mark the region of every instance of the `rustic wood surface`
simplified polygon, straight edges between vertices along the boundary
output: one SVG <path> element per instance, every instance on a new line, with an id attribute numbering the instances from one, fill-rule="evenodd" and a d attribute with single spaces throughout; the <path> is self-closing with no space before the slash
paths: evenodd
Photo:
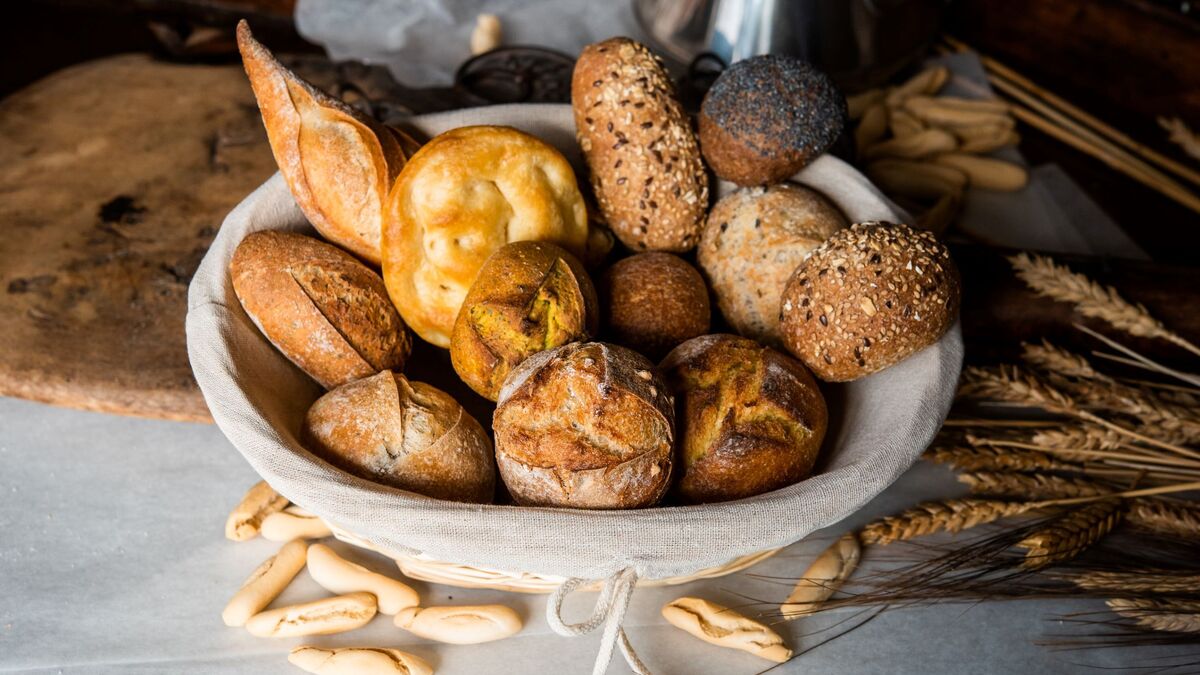
<path id="1" fill-rule="evenodd" d="M 200 421 L 209 417 L 190 370 L 184 340 L 187 284 L 227 211 L 276 170 L 245 75 L 235 66 L 185 66 L 156 62 L 145 56 L 126 55 L 68 68 L 0 102 L 0 221 L 6 230 L 0 248 L 0 394 L 107 412 Z"/>

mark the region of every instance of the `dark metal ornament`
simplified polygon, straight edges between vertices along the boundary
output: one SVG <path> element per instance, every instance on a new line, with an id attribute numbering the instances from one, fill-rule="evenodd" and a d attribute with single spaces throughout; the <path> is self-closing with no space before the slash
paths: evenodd
<path id="1" fill-rule="evenodd" d="M 570 101 L 570 85 L 575 59 L 555 50 L 530 46 L 509 46 L 495 49 L 473 57 L 462 64 L 455 75 L 455 87 L 479 99 L 484 103 L 498 104 L 509 103 L 566 103 Z"/>

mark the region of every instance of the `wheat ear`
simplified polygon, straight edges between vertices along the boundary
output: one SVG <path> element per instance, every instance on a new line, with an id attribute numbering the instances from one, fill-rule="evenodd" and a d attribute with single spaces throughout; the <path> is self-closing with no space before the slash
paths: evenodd
<path id="1" fill-rule="evenodd" d="M 1182 148 L 1185 153 L 1200 161 L 1200 136 L 1193 132 L 1181 118 L 1177 117 L 1169 118 L 1159 116 L 1157 120 L 1159 125 L 1168 132 L 1168 140 Z"/>
<path id="2" fill-rule="evenodd" d="M 1122 444 L 1121 436 L 1110 430 L 1089 426 L 1082 425 L 1078 426 L 1065 426 L 1059 429 L 1039 431 L 1031 437 L 1031 444 L 1051 450 L 1057 449 L 1076 450 L 1100 450 L 1107 451 L 1118 450 Z"/>
<path id="3" fill-rule="evenodd" d="M 993 447 L 939 446 L 930 448 L 924 455 L 925 459 L 938 463 L 948 464 L 960 471 L 1056 471 L 1079 470 L 1079 467 L 1056 459 L 1045 453 L 1034 451 L 1015 450 L 1010 448 Z"/>
<path id="4" fill-rule="evenodd" d="M 1140 528 L 1169 536 L 1200 541 L 1200 508 L 1186 504 L 1158 499 L 1142 499 L 1129 500 L 1126 506 L 1125 518 L 1128 523 Z"/>
<path id="5" fill-rule="evenodd" d="M 1137 593 L 1181 594 L 1194 593 L 1200 586 L 1200 574 L 1181 574 L 1176 572 L 1143 570 L 1135 572 L 1121 572 L 1091 571 L 1082 573 L 1072 578 L 1073 583 L 1082 588 L 1089 590 Z"/>
<path id="6" fill-rule="evenodd" d="M 1200 601 L 1179 599 L 1115 598 L 1107 601 L 1108 606 L 1119 615 L 1136 620 L 1139 625 L 1158 631 L 1192 633 L 1200 633 Z"/>
<path id="7" fill-rule="evenodd" d="M 860 540 L 865 544 L 885 545 L 898 540 L 907 540 L 915 537 L 944 531 L 954 533 L 1003 518 L 1022 514 L 1035 508 L 1032 504 L 980 499 L 956 499 L 933 502 L 925 502 L 894 516 L 886 517 L 868 524 L 860 532 Z"/>
<path id="8" fill-rule="evenodd" d="M 1073 304 L 1078 312 L 1084 316 L 1102 319 L 1117 329 L 1135 336 L 1163 339 L 1200 356 L 1200 348 L 1167 328 L 1141 305 L 1131 303 L 1120 296 L 1114 287 L 1100 285 L 1084 275 L 1072 272 L 1069 268 L 1057 265 L 1049 258 L 1034 254 L 1021 253 L 1008 258 L 1018 276 L 1040 295 Z"/>
<path id="9" fill-rule="evenodd" d="M 1037 369 L 1070 377 L 1090 380 L 1111 381 L 1108 377 L 1096 371 L 1090 362 L 1083 356 L 1054 345 L 1043 338 L 1041 345 L 1022 343 L 1022 359 L 1031 366 Z"/>
<path id="10" fill-rule="evenodd" d="M 1091 496 L 1106 494 L 1109 490 L 1089 480 L 1042 474 L 1027 475 L 1018 473 L 975 472 L 957 475 L 957 479 L 968 486 L 972 494 L 990 497 L 1000 497 L 1027 500 L 1039 500 Z"/>
<path id="11" fill-rule="evenodd" d="M 1027 550 L 1022 567 L 1028 569 L 1037 569 L 1053 563 L 1069 560 L 1077 556 L 1108 533 L 1119 523 L 1121 515 L 1120 502 L 1114 499 L 1090 504 L 1069 512 L 1046 525 L 1037 529 L 1020 541 L 1016 546 Z"/>

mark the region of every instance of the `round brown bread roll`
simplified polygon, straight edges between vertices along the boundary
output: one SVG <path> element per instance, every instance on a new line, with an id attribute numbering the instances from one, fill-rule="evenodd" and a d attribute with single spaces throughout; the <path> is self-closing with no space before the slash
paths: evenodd
<path id="1" fill-rule="evenodd" d="M 493 252 L 511 241 L 553 241 L 577 256 L 584 256 L 589 235 L 585 205 L 570 164 L 554 147 L 530 135 L 509 127 L 475 126 L 453 129 L 437 136 L 418 151 L 405 166 L 390 193 L 382 235 L 383 276 L 393 302 L 410 327 L 427 342 L 448 349 L 453 328 L 462 303 L 481 266 Z"/>
<path id="2" fill-rule="evenodd" d="M 625 245 L 636 250 L 686 251 L 695 245 L 708 203 L 708 180 L 690 120 L 675 97 L 674 85 L 658 58 L 642 45 L 627 38 L 614 38 L 585 47 L 576 63 L 572 83 L 572 102 L 578 139 L 588 162 L 595 195 L 611 229 Z"/>
<path id="3" fill-rule="evenodd" d="M 595 291 L 581 263 L 565 250 L 546 242 L 516 242 L 502 247 L 486 261 L 465 299 L 454 327 L 450 350 L 452 365 L 462 380 L 483 397 L 494 401 L 511 369 L 533 354 L 571 342 L 585 340 L 597 332 L 599 308 Z"/>
<path id="4" fill-rule="evenodd" d="M 345 385 L 327 393 L 315 402 L 305 416 L 301 434 L 302 443 L 315 454 L 348 472 L 368 480 L 436 498 L 463 502 L 488 503 L 493 499 L 495 479 L 492 445 L 484 429 L 449 395 L 430 385 L 408 380 L 399 373 L 381 372 L 374 376 Z"/>
<path id="5" fill-rule="evenodd" d="M 574 343 L 533 355 L 513 370 L 501 391 L 493 421 L 500 476 L 518 504 L 588 508 L 636 508 L 655 504 L 667 490 L 672 469 L 673 425 L 673 403 L 662 380 L 650 362 L 631 350 L 603 343 Z"/>
<path id="6" fill-rule="evenodd" d="M 780 297 L 791 274 L 810 252 L 847 223 L 840 211 L 819 193 L 796 184 L 784 183 L 766 188 L 742 188 L 721 199 L 710 212 L 698 249 L 698 261 L 712 288 L 722 315 L 738 333 L 771 344 L 782 344 L 778 328 Z"/>
<path id="7" fill-rule="evenodd" d="M 684 342 L 670 353 L 659 367 L 677 399 L 679 431 L 677 463 L 678 478 L 673 492 L 686 503 L 718 502 L 748 497 L 790 485 L 807 477 L 813 468 L 827 428 L 826 402 L 809 372 L 800 362 L 746 338 L 730 335 L 707 335 Z"/>
<path id="8" fill-rule="evenodd" d="M 606 271 L 602 279 L 604 322 L 614 341 L 655 359 L 659 359 L 675 346 L 686 340 L 708 332 L 711 318 L 708 290 L 699 272 L 683 259 L 668 253 L 650 252 L 635 255 L 618 261 Z"/>
<path id="9" fill-rule="evenodd" d="M 704 158 L 720 178 L 745 186 L 773 184 L 789 178 L 831 146 L 841 133 L 847 118 L 846 100 L 827 76 L 805 61 L 782 55 L 762 55 L 734 63 L 719 76 L 704 98 L 699 118 L 699 136 Z"/>
<path id="10" fill-rule="evenodd" d="M 391 302 L 380 276 L 344 251 L 313 238 L 291 232 L 263 231 L 247 235 L 236 248 L 231 264 L 232 285 L 241 304 L 254 323 L 275 347 L 325 388 L 332 388 L 386 370 L 402 370 L 413 345 L 407 328 Z"/>
<path id="11" fill-rule="evenodd" d="M 782 297 L 780 328 L 787 348 L 825 381 L 850 381 L 887 368 L 940 339 L 956 319 L 960 303 L 960 277 L 946 247 L 929 232 L 883 222 L 866 222 L 838 232 L 815 250 L 795 271 Z"/>

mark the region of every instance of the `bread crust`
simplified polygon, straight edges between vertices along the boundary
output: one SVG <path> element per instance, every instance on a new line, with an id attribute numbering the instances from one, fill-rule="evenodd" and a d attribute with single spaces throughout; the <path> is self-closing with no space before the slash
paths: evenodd
<path id="1" fill-rule="evenodd" d="M 668 489 L 672 469 L 673 403 L 660 376 L 649 361 L 637 353 L 619 346 L 593 342 L 570 344 L 532 356 L 513 370 L 501 391 L 493 421 L 496 443 L 496 457 L 502 479 L 518 504 L 586 508 L 636 508 L 655 504 Z"/>
<path id="2" fill-rule="evenodd" d="M 409 160 L 388 197 L 383 236 L 383 266 L 385 283 L 398 310 L 415 332 L 430 343 L 447 349 L 460 307 L 485 260 L 501 247 L 513 241 L 537 240 L 553 242 L 579 258 L 585 254 L 588 232 L 586 209 L 571 166 L 555 148 L 532 136 L 508 127 L 476 126 L 453 129 L 434 138 Z"/>
<path id="3" fill-rule="evenodd" d="M 711 317 L 708 289 L 699 272 L 690 264 L 678 256 L 663 252 L 646 252 L 619 260 L 606 271 L 601 282 L 606 328 L 614 342 L 633 349 L 656 361 L 681 342 L 709 332 Z"/>
<path id="4" fill-rule="evenodd" d="M 379 265 L 383 206 L 391 185 L 418 144 L 402 132 L 380 124 L 313 87 L 280 64 L 269 50 L 254 39 L 245 20 L 238 24 L 237 37 L 243 63 L 260 108 L 270 144 L 280 170 L 300 208 L 315 228 L 327 239 L 375 265 Z"/>
<path id="5" fill-rule="evenodd" d="M 263 230 L 246 236 L 235 251 L 230 270 L 234 291 L 251 320 L 277 349 L 324 387 L 328 389 L 386 370 L 402 370 L 413 346 L 407 327 L 392 305 L 380 276 L 344 251 L 313 238 L 296 233 Z"/>
<path id="6" fill-rule="evenodd" d="M 659 60 L 648 48 L 627 38 L 614 38 L 585 47 L 575 65 L 572 82 L 572 102 L 578 139 L 588 162 L 592 186 L 610 228 L 625 245 L 634 250 L 685 251 L 695 246 L 708 204 L 708 177 L 701 160 L 699 145 L 690 120 L 675 97 L 674 85 Z"/>
<path id="7" fill-rule="evenodd" d="M 576 341 L 585 341 L 598 332 L 599 306 L 595 290 L 580 261 L 562 248 L 547 242 L 526 241 L 507 244 L 488 258 L 467 295 L 454 326 L 450 352 L 452 365 L 461 379 L 484 398 L 495 401 L 503 382 L 513 368 L 532 354 Z"/>
<path id="8" fill-rule="evenodd" d="M 316 401 L 305 416 L 301 434 L 302 442 L 310 451 L 346 471 L 368 480 L 440 499 L 477 503 L 489 503 L 494 495 L 495 473 L 491 443 L 482 426 L 449 395 L 428 384 L 407 380 L 403 375 L 386 371 L 335 389 Z"/>
<path id="9" fill-rule="evenodd" d="M 708 217 L 697 252 L 697 260 L 709 283 L 722 315 L 739 334 L 773 345 L 783 345 L 778 328 L 780 299 L 791 274 L 807 255 L 827 238 L 847 225 L 846 219 L 836 207 L 816 191 L 791 183 L 785 183 L 765 188 L 741 188 L 718 201 Z"/>
<path id="10" fill-rule="evenodd" d="M 947 248 L 930 232 L 884 222 L 866 222 L 838 232 L 815 250 L 795 271 L 782 297 L 780 328 L 788 350 L 807 365 L 819 378 L 828 381 L 850 381 L 887 368 L 937 341 L 956 320 L 961 300 L 960 277 Z"/>
<path id="11" fill-rule="evenodd" d="M 698 337 L 680 345 L 667 356 L 659 367 L 676 398 L 679 441 L 676 464 L 679 475 L 672 493 L 685 503 L 704 503 L 739 499 L 785 487 L 806 478 L 815 464 L 827 429 L 828 415 L 824 399 L 809 371 L 798 361 L 744 337 L 720 334 Z"/>

